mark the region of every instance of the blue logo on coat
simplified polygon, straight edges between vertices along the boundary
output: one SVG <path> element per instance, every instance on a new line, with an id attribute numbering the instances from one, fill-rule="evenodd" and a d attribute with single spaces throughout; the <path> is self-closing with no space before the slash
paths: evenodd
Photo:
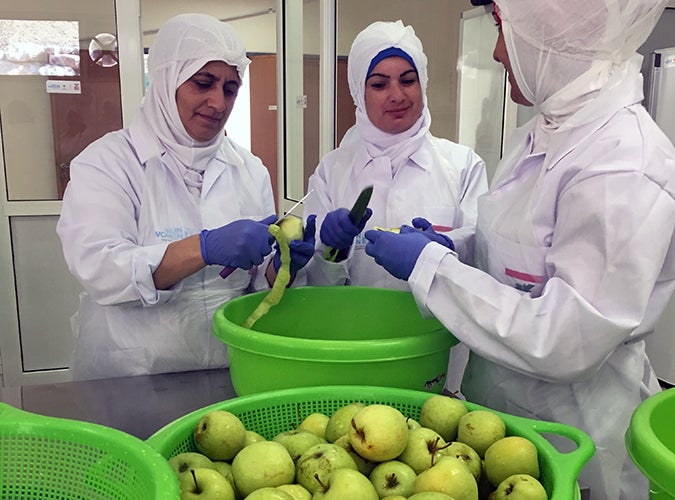
<path id="1" fill-rule="evenodd" d="M 166 241 L 175 241 L 180 240 L 192 235 L 193 233 L 190 229 L 182 227 L 174 227 L 172 228 L 166 228 L 159 230 L 155 230 L 155 235 L 159 240 Z"/>

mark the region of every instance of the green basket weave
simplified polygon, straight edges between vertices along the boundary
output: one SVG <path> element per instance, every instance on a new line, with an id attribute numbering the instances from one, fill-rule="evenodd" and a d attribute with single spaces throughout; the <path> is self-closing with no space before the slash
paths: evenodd
<path id="1" fill-rule="evenodd" d="M 256 431 L 268 439 L 299 424 L 303 417 L 315 412 L 331 414 L 340 407 L 350 402 L 359 401 L 369 404 L 376 403 L 394 406 L 407 416 L 418 419 L 423 402 L 431 396 L 427 392 L 405 389 L 349 385 L 351 386 L 327 386 L 286 389 L 244 396 L 208 406 L 190 413 L 166 425 L 151 436 L 146 442 L 167 458 L 188 451 L 197 451 L 193 438 L 193 429 L 203 414 L 214 409 L 224 409 L 236 414 L 248 430 Z M 507 435 L 518 435 L 530 439 L 537 447 L 540 460 L 540 479 L 548 493 L 549 500 L 571 500 L 580 496 L 577 480 L 578 475 L 584 465 L 593 455 L 595 448 L 589 436 L 576 428 L 556 423 L 533 420 L 497 412 L 505 420 Z M 562 436 L 569 439 L 578 446 L 571 453 L 560 453 L 542 434 Z M 486 408 L 466 401 L 466 405 L 469 410 Z"/>
<path id="2" fill-rule="evenodd" d="M 142 440 L 118 430 L 91 423 L 34 414 L 0 403 L 0 459 L 3 467 L 0 473 L 0 498 L 10 500 L 177 500 L 180 496 L 178 482 L 170 466 L 164 458 Z"/>

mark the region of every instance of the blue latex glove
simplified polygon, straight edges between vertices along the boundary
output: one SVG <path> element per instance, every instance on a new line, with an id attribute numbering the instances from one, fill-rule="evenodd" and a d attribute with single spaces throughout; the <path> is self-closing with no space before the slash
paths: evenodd
<path id="1" fill-rule="evenodd" d="M 451 239 L 447 236 L 436 232 L 433 228 L 431 223 L 423 217 L 417 217 L 412 220 L 413 227 L 419 230 L 432 241 L 436 242 L 454 251 L 454 244 Z"/>
<path id="2" fill-rule="evenodd" d="M 292 277 L 302 268 L 307 264 L 314 254 L 315 248 L 315 227 L 316 215 L 312 214 L 307 219 L 303 234 L 303 241 L 297 240 L 289 242 L 290 258 L 291 256 L 290 271 Z M 277 273 L 281 265 L 281 256 L 277 245 L 275 245 L 276 251 L 273 263 L 275 271 Z"/>
<path id="3" fill-rule="evenodd" d="M 368 242 L 365 247 L 365 252 L 374 258 L 376 262 L 397 278 L 407 281 L 423 249 L 431 240 L 421 231 L 411 228 L 409 232 L 403 232 L 399 234 L 387 231 L 370 230 L 365 232 L 365 236 Z"/>
<path id="4" fill-rule="evenodd" d="M 200 234 L 200 246 L 203 260 L 210 265 L 215 264 L 235 268 L 249 269 L 262 263 L 265 256 L 271 252 L 274 238 L 269 232 L 269 225 L 273 223 L 279 218 L 275 215 L 271 215 L 261 221 L 256 221 L 249 219 L 242 219 L 212 230 L 203 230 Z"/>
<path id="5" fill-rule="evenodd" d="M 372 211 L 369 207 L 361 220 L 357 226 L 349 219 L 349 210 L 346 208 L 339 208 L 327 214 L 321 226 L 320 233 L 320 238 L 322 242 L 328 246 L 339 250 L 348 249 L 352 244 L 354 239 L 363 229 L 367 221 L 372 215 Z"/>

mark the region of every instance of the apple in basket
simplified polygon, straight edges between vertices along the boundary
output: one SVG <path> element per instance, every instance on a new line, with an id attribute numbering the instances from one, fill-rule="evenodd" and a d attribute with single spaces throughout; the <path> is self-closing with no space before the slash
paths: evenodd
<path id="1" fill-rule="evenodd" d="M 398 460 L 393 460 L 379 463 L 372 471 L 369 476 L 370 481 L 372 482 L 380 498 L 389 497 L 396 495 L 407 497 L 413 494 L 415 481 L 417 475 L 413 469 L 408 465 Z"/>
<path id="2" fill-rule="evenodd" d="M 493 443 L 505 436 L 505 424 L 502 418 L 497 414 L 488 410 L 474 410 L 467 413 L 460 418 L 458 427 L 457 440 L 471 446 L 482 459 L 486 451 Z"/>
<path id="3" fill-rule="evenodd" d="M 215 468 L 211 459 L 200 453 L 194 452 L 183 452 L 171 457 L 168 461 L 172 469 L 179 479 L 185 474 L 189 474 L 190 469 L 203 468 Z"/>
<path id="4" fill-rule="evenodd" d="M 246 497 L 246 500 L 294 500 L 290 493 L 286 492 L 282 490 L 277 487 L 265 487 L 256 490 Z"/>
<path id="5" fill-rule="evenodd" d="M 422 404 L 419 421 L 420 425 L 435 430 L 447 442 L 455 440 L 457 436 L 457 432 L 460 418 L 468 412 L 467 408 L 461 400 L 443 395 L 432 395 Z"/>
<path id="6" fill-rule="evenodd" d="M 284 446 L 274 441 L 260 441 L 252 444 L 242 449 L 234 458 L 232 462 L 232 472 L 237 489 L 244 498 L 257 489 L 265 487 L 274 487 L 284 484 L 292 483 L 295 476 L 295 463 Z"/>
<path id="7" fill-rule="evenodd" d="M 277 486 L 276 489 L 289 493 L 293 500 L 312 500 L 312 495 L 307 489 L 302 486 L 298 484 L 294 483 L 295 484 L 289 484 Z"/>
<path id="8" fill-rule="evenodd" d="M 418 474 L 430 468 L 442 454 L 441 450 L 447 445 L 445 441 L 435 430 L 425 427 L 420 427 L 409 432 L 408 440 L 404 450 L 397 459 L 409 466 Z"/>
<path id="9" fill-rule="evenodd" d="M 321 485 L 321 487 L 314 493 L 313 500 L 372 500 L 379 500 L 379 497 L 373 485 L 368 478 L 356 470 L 345 468 L 334 470 L 329 477 L 327 483 Z"/>
<path id="10" fill-rule="evenodd" d="M 454 498 L 446 494 L 439 492 L 421 492 L 412 495 L 405 500 L 454 500 Z M 386 500 L 392 500 L 390 497 Z"/>
<path id="11" fill-rule="evenodd" d="M 542 484 L 535 478 L 526 474 L 517 474 L 509 477 L 500 483 L 496 490 L 489 495 L 488 500 L 548 500 L 547 493 Z"/>
<path id="12" fill-rule="evenodd" d="M 298 426 L 297 429 L 308 431 L 326 440 L 326 431 L 328 422 L 330 418 L 327 414 L 316 412 L 305 417 Z"/>
<path id="13" fill-rule="evenodd" d="M 236 500 L 234 488 L 227 479 L 214 469 L 202 468 L 190 469 L 190 474 L 182 477 L 180 481 L 181 495 L 181 500 Z"/>
<path id="14" fill-rule="evenodd" d="M 456 500 L 476 500 L 478 497 L 478 487 L 474 477 L 464 462 L 454 457 L 442 456 L 435 465 L 418 475 L 415 482 L 415 493 L 426 491 L 435 491 L 447 494 Z"/>
<path id="15" fill-rule="evenodd" d="M 321 443 L 313 446 L 304 452 L 296 462 L 296 469 L 295 478 L 296 482 L 304 487 L 313 494 L 324 485 L 328 484 L 328 479 L 330 475 L 334 470 L 342 468 L 348 468 L 354 470 L 358 470 L 357 466 L 352 458 L 345 449 L 333 443 Z"/>
<path id="16" fill-rule="evenodd" d="M 392 460 L 400 455 L 404 450 L 408 441 L 408 427 L 406 418 L 397 408 L 384 404 L 369 404 L 354 414 L 349 431 L 350 443 L 358 454 L 369 460 L 379 462 Z"/>
<path id="17" fill-rule="evenodd" d="M 308 449 L 316 444 L 325 443 L 325 439 L 319 437 L 311 432 L 297 429 L 293 429 L 284 431 L 274 436 L 272 440 L 281 444 L 285 447 L 291 456 L 291 458 L 295 461 Z"/>
<path id="18" fill-rule="evenodd" d="M 504 479 L 515 474 L 528 474 L 533 477 L 538 479 L 539 475 L 538 452 L 536 447 L 532 442 L 525 438 L 520 436 L 507 436 L 497 441 L 489 447 L 485 454 L 485 470 L 488 480 L 495 486 L 499 485 Z"/>
<path id="19" fill-rule="evenodd" d="M 243 424 L 237 416 L 225 410 L 213 410 L 206 413 L 201 417 L 194 430 L 194 438 L 197 449 L 212 460 L 217 460 L 224 461 L 233 459 L 236 454 L 244 447 L 246 436 L 246 430 Z"/>
<path id="20" fill-rule="evenodd" d="M 377 463 L 367 459 L 358 454 L 350 442 L 349 434 L 345 434 L 332 443 L 343 448 L 347 451 L 354 461 L 357 466 L 357 470 L 363 474 L 368 476 L 375 467 Z"/>
<path id="21" fill-rule="evenodd" d="M 465 463 L 474 476 L 477 482 L 481 479 L 483 468 L 483 462 L 477 452 L 467 444 L 457 441 L 453 441 L 446 446 L 441 452 L 442 455 L 452 456 L 461 460 Z"/>
<path id="22" fill-rule="evenodd" d="M 332 443 L 334 442 L 343 435 L 348 433 L 351 425 L 352 418 L 356 412 L 366 406 L 364 403 L 354 402 L 345 405 L 339 408 L 330 416 L 326 426 L 325 437 L 328 442 Z"/>
<path id="23" fill-rule="evenodd" d="M 246 429 L 246 433 L 245 442 L 244 447 L 245 447 L 256 442 L 265 441 L 266 441 L 266 438 L 254 431 Z"/>

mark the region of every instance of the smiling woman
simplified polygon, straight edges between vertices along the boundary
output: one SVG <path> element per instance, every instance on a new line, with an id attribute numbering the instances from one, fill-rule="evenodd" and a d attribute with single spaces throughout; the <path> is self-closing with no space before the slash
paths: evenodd
<path id="1" fill-rule="evenodd" d="M 366 80 L 365 93 L 365 107 L 369 119 L 379 129 L 392 134 L 397 134 L 410 129 L 422 114 L 424 106 L 422 90 L 417 72 L 410 59 L 397 56 L 392 56 L 383 59 L 375 65 Z"/>

